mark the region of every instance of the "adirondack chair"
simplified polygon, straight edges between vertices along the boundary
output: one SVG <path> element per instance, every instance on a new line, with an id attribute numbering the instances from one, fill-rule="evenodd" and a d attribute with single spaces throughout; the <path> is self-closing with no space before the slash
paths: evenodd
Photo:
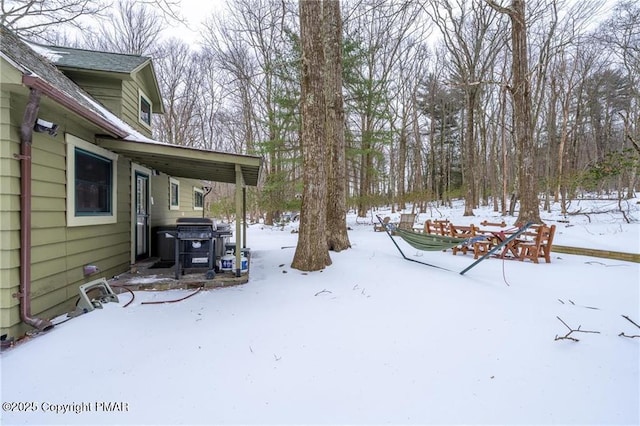
<path id="1" fill-rule="evenodd" d="M 390 222 L 390 217 L 388 216 L 383 219 L 383 223 L 382 224 L 378 223 L 375 223 L 374 226 L 374 232 L 384 232 L 386 228 L 386 227 Z"/>
<path id="2" fill-rule="evenodd" d="M 413 230 L 413 226 L 415 222 L 416 214 L 401 214 L 400 219 L 400 221 L 397 226 L 399 229 L 412 230 Z"/>
<path id="3" fill-rule="evenodd" d="M 535 231 L 532 236 L 534 240 L 517 243 L 518 256 L 519 260 L 529 259 L 536 263 L 538 263 L 539 258 L 544 258 L 546 263 L 550 263 L 550 254 L 556 227 L 555 225 L 548 226 L 544 225 L 535 225 Z"/>

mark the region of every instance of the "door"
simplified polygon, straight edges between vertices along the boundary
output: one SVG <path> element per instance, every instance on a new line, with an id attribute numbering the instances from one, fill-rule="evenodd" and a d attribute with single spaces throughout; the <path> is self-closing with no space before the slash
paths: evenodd
<path id="1" fill-rule="evenodd" d="M 136 222 L 135 227 L 135 258 L 137 260 L 149 257 L 149 206 L 149 175 L 135 170 L 135 218 Z"/>

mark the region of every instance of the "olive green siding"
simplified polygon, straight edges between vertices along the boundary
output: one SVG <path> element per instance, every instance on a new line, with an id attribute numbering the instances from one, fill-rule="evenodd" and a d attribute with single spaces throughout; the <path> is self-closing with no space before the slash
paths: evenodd
<path id="1" fill-rule="evenodd" d="M 130 265 L 130 176 L 131 162 L 123 157 L 119 157 L 117 163 L 117 224 L 66 227 L 66 148 L 64 135 L 66 131 L 89 142 L 94 140 L 95 131 L 70 120 L 47 100 L 42 98 L 39 116 L 60 125 L 58 136 L 54 137 L 41 133 L 33 133 L 32 155 L 31 314 L 36 317 L 50 318 L 73 310 L 79 285 L 103 276 L 108 278 L 126 271 Z M 0 159 L 2 166 L 0 174 L 0 225 L 0 334 L 19 336 L 29 329 L 21 323 L 19 315 L 19 300 L 12 296 L 20 290 L 20 162 L 12 156 L 20 150 L 18 131 L 24 109 L 25 97 L 15 93 L 1 92 L 0 97 L 0 125 L 2 130 L 0 144 Z M 83 276 L 83 265 L 97 265 L 100 273 L 87 277 Z"/>
<path id="2" fill-rule="evenodd" d="M 15 267 L 19 266 L 19 239 L 20 183 L 19 179 L 20 169 L 13 156 L 19 153 L 20 148 L 16 140 L 17 135 L 11 125 L 10 93 L 3 90 L 0 93 L 0 322 L 3 326 L 18 321 L 18 311 L 10 308 L 15 304 L 12 294 L 17 290 L 11 285 L 19 279 L 19 270 Z M 4 83 L 6 64 L 2 60 L 3 81 Z M 0 333 L 5 334 L 4 327 Z"/>
<path id="3" fill-rule="evenodd" d="M 142 90 L 148 98 L 148 92 L 141 88 L 136 81 L 128 81 L 126 80 L 122 82 L 122 113 L 121 118 L 138 131 L 145 136 L 151 138 L 152 136 L 152 131 L 140 123 L 139 118 L 139 90 Z"/>
<path id="4" fill-rule="evenodd" d="M 169 181 L 170 177 L 163 173 L 153 177 L 151 182 L 154 202 L 151 208 L 151 227 L 175 225 L 177 219 L 181 217 L 202 217 L 203 210 L 194 210 L 194 205 L 193 186 L 202 188 L 202 182 L 197 180 L 171 177 L 179 181 L 179 210 L 171 210 L 169 204 L 169 191 L 170 193 Z"/>
<path id="5" fill-rule="evenodd" d="M 46 96 L 41 96 L 38 117 L 59 125 L 57 136 L 33 132 L 31 163 L 32 167 L 31 196 L 31 264 L 27 265 L 31 273 L 31 316 L 49 319 L 74 310 L 79 285 L 103 277 L 110 278 L 128 270 L 132 257 L 132 216 L 131 160 L 120 155 L 116 161 L 117 171 L 117 222 L 110 224 L 79 226 L 69 226 L 67 212 L 67 148 L 65 135 L 70 134 L 89 143 L 95 143 L 96 135 L 104 135 L 105 129 L 65 108 Z M 20 239 L 21 160 L 15 156 L 20 153 L 20 130 L 29 90 L 22 82 L 22 73 L 0 56 L 0 326 L 0 334 L 18 337 L 31 328 L 21 323 L 19 299 L 13 295 L 19 292 L 21 276 Z M 126 76 L 68 70 L 68 76 L 117 116 L 147 137 L 151 137 L 151 131 L 138 121 L 139 90 L 154 101 L 153 112 L 162 112 L 151 68 L 146 68 L 136 74 Z M 169 176 L 153 172 L 151 178 L 151 191 L 150 226 L 173 225 L 178 217 L 202 217 L 202 210 L 194 210 L 193 188 L 203 186 L 199 180 L 180 178 L 180 210 L 171 210 L 169 204 Z M 84 276 L 84 265 L 96 265 L 100 272 L 90 276 Z"/>
<path id="6" fill-rule="evenodd" d="M 79 72 L 77 71 L 67 71 L 65 74 L 115 115 L 122 118 L 122 81 L 119 79 L 111 78 L 107 75 L 99 75 Z"/>
<path id="7" fill-rule="evenodd" d="M 97 100 L 114 114 L 145 136 L 151 138 L 152 134 L 151 130 L 139 122 L 139 89 L 149 98 L 149 90 L 146 86 L 142 85 L 136 80 L 131 80 L 111 77 L 112 74 L 104 73 L 83 73 L 80 71 L 65 71 L 65 74 Z"/>

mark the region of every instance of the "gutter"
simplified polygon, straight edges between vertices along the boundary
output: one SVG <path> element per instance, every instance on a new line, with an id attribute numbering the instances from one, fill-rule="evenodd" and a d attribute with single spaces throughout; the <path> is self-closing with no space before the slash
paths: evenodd
<path id="1" fill-rule="evenodd" d="M 37 318 L 31 316 L 31 301 L 30 297 L 31 287 L 31 198 L 32 194 L 31 187 L 31 170 L 32 162 L 31 151 L 33 128 L 39 111 L 40 91 L 31 88 L 20 129 L 21 154 L 17 156 L 20 161 L 21 167 L 20 229 L 21 242 L 20 247 L 20 286 L 18 296 L 20 300 L 20 316 L 23 322 L 41 331 L 49 331 L 54 325 L 48 320 Z"/>
<path id="2" fill-rule="evenodd" d="M 64 92 L 61 91 L 42 79 L 32 75 L 23 75 L 22 82 L 31 89 L 41 92 L 51 99 L 94 124 L 114 135 L 123 139 L 130 134 L 106 119 L 106 118 L 84 106 Z"/>

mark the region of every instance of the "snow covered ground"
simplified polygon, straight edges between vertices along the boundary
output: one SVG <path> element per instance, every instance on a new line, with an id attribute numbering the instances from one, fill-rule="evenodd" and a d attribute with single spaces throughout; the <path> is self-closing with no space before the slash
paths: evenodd
<path id="1" fill-rule="evenodd" d="M 406 255 L 451 271 L 404 261 L 385 233 L 375 233 L 370 221 L 348 216 L 352 249 L 331 255 L 334 264 L 320 272 L 304 273 L 290 268 L 298 234 L 259 225 L 249 228 L 248 240 L 252 250 L 250 282 L 242 286 L 205 291 L 176 304 L 141 305 L 143 301 L 169 300 L 188 295 L 192 291 L 136 292 L 133 303 L 124 308 L 131 295 L 120 294 L 120 302 L 61 324 L 50 331 L 1 354 L 1 424 L 522 424 L 640 424 L 640 339 L 619 336 L 640 334 L 640 330 L 621 315 L 640 323 L 640 264 L 628 262 L 554 253 L 550 264 L 488 259 L 462 276 L 457 273 L 473 261 L 471 254 L 452 256 L 451 252 L 418 252 L 399 240 Z M 556 244 L 640 253 L 640 207 L 633 199 L 627 213 L 635 222 L 627 225 L 619 214 L 605 213 L 564 217 L 543 213 L 544 219 L 557 225 Z M 463 218 L 459 206 L 422 213 L 419 220 L 446 217 L 459 224 L 502 219 L 490 210 L 478 210 L 474 218 Z M 617 202 L 584 202 L 584 211 L 608 211 L 617 207 Z M 570 328 L 598 333 L 573 332 L 576 341 L 554 339 L 568 333 Z"/>

